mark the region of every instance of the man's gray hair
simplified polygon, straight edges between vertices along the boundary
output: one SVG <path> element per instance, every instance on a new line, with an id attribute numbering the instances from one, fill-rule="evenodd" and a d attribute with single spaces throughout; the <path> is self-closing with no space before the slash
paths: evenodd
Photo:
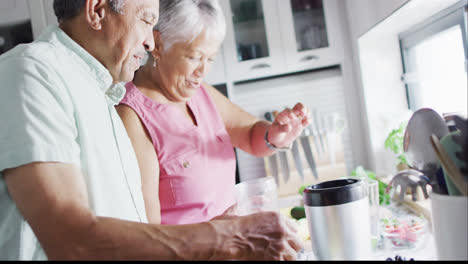
<path id="1" fill-rule="evenodd" d="M 54 12 L 56 16 L 59 23 L 66 20 L 71 19 L 77 16 L 84 7 L 86 3 L 86 0 L 54 0 L 53 3 Z M 123 14 L 123 8 L 125 0 L 110 0 L 109 2 L 111 10 L 117 13 Z"/>
<path id="2" fill-rule="evenodd" d="M 220 42 L 224 39 L 226 32 L 226 23 L 224 15 L 219 4 L 218 0 L 160 0 L 160 14 L 159 21 L 155 28 L 159 31 L 164 44 L 164 50 L 168 50 L 173 44 L 187 41 L 191 42 L 203 32 L 206 31 L 206 37 Z"/>

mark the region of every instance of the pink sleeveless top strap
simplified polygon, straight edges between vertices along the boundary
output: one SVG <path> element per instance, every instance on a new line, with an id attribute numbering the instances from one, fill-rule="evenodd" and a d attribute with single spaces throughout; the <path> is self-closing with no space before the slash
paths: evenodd
<path id="1" fill-rule="evenodd" d="M 204 87 L 200 87 L 191 99 L 187 103 L 195 117 L 197 125 L 195 125 L 182 114 L 179 109 L 172 106 L 158 103 L 141 93 L 131 81 L 126 86 L 127 92 L 121 103 L 131 107 L 139 116 L 150 135 L 159 160 L 160 167 L 159 196 L 161 207 L 161 224 L 187 224 L 207 221 L 221 214 L 230 206 L 234 204 L 235 168 L 236 164 L 234 150 L 223 121 L 215 106 L 214 102 Z"/>

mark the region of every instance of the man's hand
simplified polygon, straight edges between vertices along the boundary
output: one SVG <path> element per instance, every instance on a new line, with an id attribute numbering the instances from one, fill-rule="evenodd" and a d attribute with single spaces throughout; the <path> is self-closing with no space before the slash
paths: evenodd
<path id="1" fill-rule="evenodd" d="M 235 259 L 244 260 L 295 260 L 297 256 L 297 252 L 303 248 L 302 242 L 297 233 L 298 231 L 296 224 L 292 220 L 285 217 L 276 212 L 262 212 L 250 215 L 241 217 L 234 220 L 232 224 L 235 229 L 231 230 L 234 234 L 230 234 L 230 238 L 225 241 L 223 245 L 226 249 L 232 253 Z M 226 225 L 224 228 L 228 228 Z"/>

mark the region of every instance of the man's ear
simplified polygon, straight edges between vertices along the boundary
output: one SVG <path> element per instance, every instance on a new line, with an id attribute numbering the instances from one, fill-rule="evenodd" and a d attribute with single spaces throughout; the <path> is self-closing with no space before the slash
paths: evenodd
<path id="1" fill-rule="evenodd" d="M 155 46 L 154 50 L 152 52 L 153 58 L 157 60 L 161 55 L 163 51 L 164 47 L 164 44 L 161 38 L 160 32 L 156 30 L 153 30 L 153 34 Z"/>
<path id="2" fill-rule="evenodd" d="M 92 29 L 97 30 L 101 30 L 102 28 L 102 22 L 107 14 L 108 0 L 86 0 L 85 13 L 86 20 Z"/>

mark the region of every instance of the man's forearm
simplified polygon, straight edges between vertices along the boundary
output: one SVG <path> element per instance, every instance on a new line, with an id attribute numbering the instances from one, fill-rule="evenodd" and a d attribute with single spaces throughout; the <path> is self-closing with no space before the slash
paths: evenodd
<path id="1" fill-rule="evenodd" d="M 112 218 L 97 218 L 92 227 L 78 236 L 72 236 L 80 241 L 64 241 L 62 249 L 47 249 L 49 259 L 94 260 L 206 260 L 229 259 L 231 253 L 227 241 L 230 225 L 221 225 L 221 221 L 215 221 L 190 225 L 181 225 L 173 226 L 155 225 L 124 221 Z"/>
<path id="2" fill-rule="evenodd" d="M 119 260 L 142 259 L 148 260 L 209 259 L 229 258 L 228 252 L 223 246 L 229 244 L 224 242 L 226 234 L 235 233 L 232 228 L 238 228 L 242 225 L 232 220 L 229 225 L 219 221 L 193 225 L 167 226 L 146 224 L 121 220 L 113 218 L 97 217 L 89 208 L 85 184 L 78 168 L 72 165 L 57 163 L 33 163 L 9 170 L 4 170 L 4 178 L 10 195 L 15 202 L 20 212 L 31 227 L 49 259 L 74 260 L 82 259 L 105 260 Z"/>

